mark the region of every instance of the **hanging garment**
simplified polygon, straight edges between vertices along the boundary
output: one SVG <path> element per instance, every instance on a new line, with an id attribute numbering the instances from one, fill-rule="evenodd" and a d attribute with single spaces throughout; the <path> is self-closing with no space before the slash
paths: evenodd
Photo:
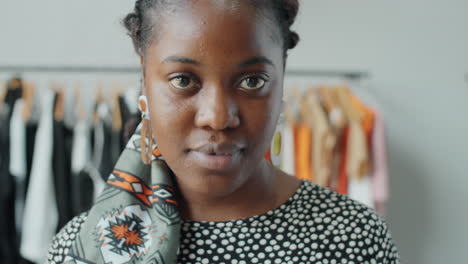
<path id="1" fill-rule="evenodd" d="M 311 162 L 312 137 L 312 130 L 307 125 L 303 124 L 297 124 L 294 129 L 294 143 L 296 155 L 295 164 L 296 177 L 300 179 L 305 179 L 309 181 L 313 181 L 313 172 Z"/>
<path id="2" fill-rule="evenodd" d="M 85 120 L 79 120 L 74 129 L 71 165 L 71 180 L 73 188 L 71 190 L 72 195 L 73 213 L 75 216 L 87 209 L 91 204 L 94 190 L 91 178 L 83 177 L 80 174 L 91 161 L 90 131 L 88 124 Z"/>
<path id="3" fill-rule="evenodd" d="M 296 175 L 295 170 L 295 159 L 294 146 L 295 148 L 294 140 L 293 125 L 289 122 L 285 122 L 285 124 L 283 132 L 283 140 L 282 145 L 283 153 L 282 170 L 286 173 L 294 176 Z"/>
<path id="4" fill-rule="evenodd" d="M 110 134 L 110 152 L 111 158 L 110 163 L 113 167 L 114 166 L 118 160 L 120 156 L 122 148 L 121 144 L 122 140 L 122 130 L 117 130 L 111 129 Z"/>
<path id="5" fill-rule="evenodd" d="M 10 80 L 9 84 L 4 100 L 4 104 L 8 106 L 9 107 L 8 116 L 8 120 L 10 120 L 13 113 L 13 109 L 16 101 L 22 98 L 23 91 L 22 86 L 23 88 L 22 81 L 19 79 L 12 79 L 14 80 Z"/>
<path id="6" fill-rule="evenodd" d="M 27 190 L 28 190 L 33 162 L 34 151 L 36 135 L 41 112 L 39 108 L 39 104 L 33 102 L 33 109 L 31 115 L 29 119 L 26 123 L 26 129 L 25 127 L 26 136 L 25 134 L 26 140 L 25 148 L 26 158 L 26 167 L 27 167 L 25 187 L 23 195 L 25 201 Z"/>
<path id="7" fill-rule="evenodd" d="M 53 139 L 53 108 L 56 94 L 48 90 L 45 90 L 40 93 L 43 98 L 43 108 L 37 133 L 35 146 L 31 177 L 27 194 L 25 205 L 22 229 L 23 229 L 20 249 L 21 255 L 26 259 L 38 263 L 43 263 L 47 252 L 48 245 L 55 233 L 58 221 L 58 215 L 55 194 L 52 167 Z"/>
<path id="8" fill-rule="evenodd" d="M 349 179 L 348 185 L 348 189 L 349 197 L 364 204 L 370 208 L 374 208 L 374 204 L 372 196 L 372 184 L 371 177 L 369 176 L 365 176 L 365 177 L 358 179 Z"/>
<path id="9" fill-rule="evenodd" d="M 374 110 L 363 104 L 359 98 L 353 95 L 351 98 L 351 103 L 360 113 L 361 118 L 360 127 L 365 139 L 363 143 L 360 142 L 360 135 L 358 138 L 354 137 L 354 138 L 359 145 L 355 145 L 362 149 L 362 153 L 367 153 L 365 159 L 363 155 L 360 163 L 359 174 L 356 179 L 353 175 L 349 181 L 349 196 L 361 202 L 372 208 L 374 207 L 372 181 L 372 160 L 371 156 L 372 136 L 374 125 L 374 121 L 375 117 Z M 357 148 L 354 155 L 358 156 Z"/>
<path id="10" fill-rule="evenodd" d="M 91 158 L 91 148 L 90 133 L 91 131 L 86 121 L 79 121 L 74 131 L 74 139 L 72 151 L 72 179 L 73 187 L 72 192 L 73 208 L 74 216 L 90 209 L 95 200 L 97 195 L 101 193 L 104 188 L 105 183 Z"/>
<path id="11" fill-rule="evenodd" d="M 385 217 L 386 211 L 386 203 L 389 197 L 388 176 L 388 171 L 387 158 L 385 136 L 385 132 L 384 123 L 381 113 L 375 110 L 375 122 L 372 139 L 372 157 L 373 162 L 372 183 L 372 189 L 373 199 L 375 206 L 376 211 L 381 215 Z"/>
<path id="12" fill-rule="evenodd" d="M 26 151 L 26 128 L 22 116 L 24 105 L 23 99 L 21 99 L 16 101 L 11 118 L 10 125 L 10 165 L 9 167 L 10 173 L 14 178 L 16 190 L 15 193 L 15 214 L 16 230 L 17 234 L 21 234 L 21 229 L 25 198 L 23 195 L 25 193 L 27 168 Z"/>
<path id="13" fill-rule="evenodd" d="M 81 213 L 89 210 L 104 189 L 105 183 L 102 179 L 101 175 L 95 166 L 90 162 L 77 174 L 76 180 L 76 186 L 79 193 L 74 205 L 77 212 Z"/>
<path id="14" fill-rule="evenodd" d="M 344 159 L 344 150 L 343 152 L 345 133 L 346 122 L 345 119 L 344 114 L 341 109 L 337 108 L 332 108 L 328 114 L 329 122 L 333 128 L 334 133 L 336 142 L 333 147 L 332 154 L 331 171 L 330 188 L 335 191 L 339 190 L 338 189 L 340 177 L 341 165 Z"/>
<path id="15" fill-rule="evenodd" d="M 112 123 L 111 114 L 109 106 L 105 103 L 102 103 L 97 106 L 98 121 L 95 126 L 95 140 L 94 159 L 94 163 L 98 169 L 104 182 L 106 181 L 112 171 L 114 165 L 112 159 L 114 155 L 112 153 Z"/>
<path id="16" fill-rule="evenodd" d="M 357 180 L 362 178 L 368 175 L 368 163 L 369 157 L 367 140 L 365 132 L 361 126 L 361 124 L 355 121 L 351 121 L 349 125 L 349 130 L 347 152 L 347 166 L 346 170 L 349 179 L 353 179 Z"/>
<path id="17" fill-rule="evenodd" d="M 54 120 L 53 125 L 53 137 L 54 141 L 53 146 L 52 165 L 55 193 L 56 202 L 59 215 L 59 221 L 57 227 L 57 232 L 74 216 L 73 211 L 71 188 L 72 190 L 71 179 L 71 155 L 72 147 L 71 149 L 73 135 L 72 131 L 66 127 L 63 121 Z"/>
<path id="18" fill-rule="evenodd" d="M 11 112 L 8 105 L 4 105 L 0 113 L 0 183 L 0 233 L 0 260 L 6 264 L 13 264 L 17 263 L 18 257 L 15 222 L 15 184 L 13 178 L 9 172 L 10 158 L 10 126 L 9 117 Z"/>
<path id="19" fill-rule="evenodd" d="M 333 159 L 333 152 L 336 142 L 336 138 L 327 120 L 327 117 L 318 97 L 317 93 L 313 92 L 308 94 L 308 98 L 307 102 L 308 108 L 308 116 L 305 117 L 312 129 L 312 153 L 311 153 L 314 182 L 323 187 L 328 187 L 331 179 L 331 170 Z"/>
<path id="20" fill-rule="evenodd" d="M 349 131 L 350 131 L 349 126 L 349 125 L 345 127 L 343 134 L 342 145 L 341 149 L 342 149 L 340 164 L 340 168 L 339 172 L 338 183 L 336 191 L 337 192 L 341 194 L 346 195 L 348 194 L 348 185 L 347 164 L 347 155 L 348 149 Z"/>
<path id="21" fill-rule="evenodd" d="M 106 188 L 94 205 L 76 238 L 64 263 L 90 262 L 95 263 L 126 263 L 136 258 L 142 263 L 175 263 L 179 248 L 180 226 L 180 219 L 174 195 L 173 174 L 161 157 L 154 156 L 150 166 L 144 165 L 141 160 L 140 145 L 140 135 L 139 131 L 132 137 L 107 182 Z M 164 241 L 160 240 L 164 236 Z M 149 252 L 152 254 L 143 254 Z"/>
<path id="22" fill-rule="evenodd" d="M 124 97 L 121 94 L 118 98 L 120 109 L 121 118 L 122 122 L 122 127 L 120 137 L 120 141 L 121 139 L 120 145 L 121 147 L 120 152 L 124 150 L 127 142 L 125 141 L 125 137 L 124 133 L 125 131 L 125 127 L 128 122 L 132 117 L 132 114 L 126 102 Z"/>
<path id="23" fill-rule="evenodd" d="M 142 88 L 136 87 L 130 87 L 132 88 L 128 88 L 123 95 L 123 97 L 125 100 L 125 102 L 129 110 L 131 115 L 139 114 L 138 107 L 138 99 L 140 95 L 141 89 Z"/>
<path id="24" fill-rule="evenodd" d="M 365 204 L 370 207 L 373 207 L 371 182 L 367 165 L 368 164 L 367 160 L 369 159 L 367 139 L 364 131 L 362 127 L 358 122 L 352 121 L 350 124 L 349 139 L 348 137 L 347 161 L 348 189 L 348 193 L 349 197 Z"/>

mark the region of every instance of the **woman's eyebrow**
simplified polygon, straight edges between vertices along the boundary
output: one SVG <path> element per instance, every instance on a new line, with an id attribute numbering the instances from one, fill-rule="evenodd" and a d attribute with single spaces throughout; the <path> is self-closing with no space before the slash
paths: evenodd
<path id="1" fill-rule="evenodd" d="M 274 67 L 275 67 L 274 63 L 269 59 L 267 57 L 261 56 L 258 56 L 247 59 L 246 61 L 242 62 L 237 67 L 242 68 L 258 64 L 268 64 Z M 174 55 L 168 57 L 163 60 L 163 63 L 167 63 L 171 62 L 174 63 L 191 64 L 196 66 L 200 66 L 201 62 L 198 61 L 193 59 L 181 56 Z"/>
<path id="2" fill-rule="evenodd" d="M 241 68 L 251 66 L 257 64 L 268 64 L 274 67 L 275 67 L 274 63 L 269 59 L 267 57 L 261 56 L 255 56 L 257 57 L 253 57 L 239 64 L 238 67 Z"/>
<path id="3" fill-rule="evenodd" d="M 198 66 L 202 64 L 200 62 L 190 58 L 179 56 L 173 55 L 175 56 L 170 56 L 163 60 L 163 63 L 174 62 L 172 63 L 177 63 L 190 64 Z"/>

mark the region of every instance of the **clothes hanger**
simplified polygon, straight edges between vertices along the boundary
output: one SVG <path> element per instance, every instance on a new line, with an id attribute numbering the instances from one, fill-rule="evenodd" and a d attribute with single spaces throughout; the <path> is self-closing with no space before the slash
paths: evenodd
<path id="1" fill-rule="evenodd" d="M 55 87 L 57 94 L 57 99 L 55 107 L 54 115 L 54 119 L 57 121 L 63 121 L 64 115 L 64 87 L 60 84 Z"/>
<path id="2" fill-rule="evenodd" d="M 358 109 L 353 105 L 351 101 L 352 99 L 352 94 L 349 88 L 350 87 L 348 87 L 344 85 L 339 85 L 341 86 L 337 86 L 334 90 L 336 98 L 345 114 L 349 122 L 355 121 L 360 122 L 363 118 L 361 113 L 359 109 Z"/>
<path id="3" fill-rule="evenodd" d="M 20 89 L 22 85 L 20 84 L 22 84 L 20 80 L 16 78 L 15 78 L 11 80 L 10 83 L 9 88 L 12 90 Z"/>
<path id="4" fill-rule="evenodd" d="M 28 122 L 31 118 L 34 101 L 35 90 L 36 86 L 35 83 L 31 82 L 25 82 L 24 86 L 23 87 L 23 95 L 22 97 L 24 102 L 24 106 L 22 114 L 22 118 L 24 122 Z"/>
<path id="5" fill-rule="evenodd" d="M 86 112 L 82 101 L 81 94 L 82 87 L 80 81 L 77 81 L 74 88 L 75 105 L 77 108 L 76 112 L 75 113 L 77 116 L 78 120 L 82 121 L 86 119 Z"/>
<path id="6" fill-rule="evenodd" d="M 96 124 L 98 123 L 99 119 L 99 115 L 97 110 L 99 105 L 103 103 L 104 101 L 103 90 L 103 86 L 102 82 L 98 82 L 96 90 L 95 105 L 93 111 L 93 123 Z"/>

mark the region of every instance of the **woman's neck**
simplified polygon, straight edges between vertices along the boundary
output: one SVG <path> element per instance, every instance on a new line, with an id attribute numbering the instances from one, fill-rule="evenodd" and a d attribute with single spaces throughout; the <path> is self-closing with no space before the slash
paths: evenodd
<path id="1" fill-rule="evenodd" d="M 211 221 L 216 222 L 227 221 L 245 218 L 261 214 L 273 209 L 285 202 L 297 189 L 300 184 L 300 181 L 283 173 L 267 163 L 263 163 L 237 188 L 232 191 L 232 192 L 220 195 L 215 192 L 203 193 L 190 190 L 190 188 L 184 188 L 184 184 L 178 184 L 181 195 L 181 205 L 180 209 L 182 218 L 186 220 L 195 221 Z"/>

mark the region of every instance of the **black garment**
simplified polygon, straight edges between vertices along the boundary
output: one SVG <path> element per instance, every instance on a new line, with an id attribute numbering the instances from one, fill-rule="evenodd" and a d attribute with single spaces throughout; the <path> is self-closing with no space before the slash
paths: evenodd
<path id="1" fill-rule="evenodd" d="M 10 120 L 13 113 L 13 110 L 15 102 L 22 97 L 22 86 L 21 84 L 20 88 L 14 89 L 10 89 L 12 88 L 7 89 L 7 92 L 4 99 L 4 103 L 9 106 L 8 116 L 8 120 Z"/>
<path id="2" fill-rule="evenodd" d="M 129 108 L 127 103 L 126 103 L 124 98 L 123 96 L 119 96 L 118 98 L 120 109 L 122 124 L 122 129 L 120 134 L 120 138 L 121 142 L 120 145 L 121 147 L 120 152 L 123 151 L 127 143 L 124 136 L 125 130 L 125 126 L 127 123 L 132 117 L 132 115 Z"/>
<path id="3" fill-rule="evenodd" d="M 111 130 L 111 142 L 110 151 L 112 168 L 114 167 L 118 160 L 120 156 L 122 151 L 123 151 L 122 146 L 122 132 L 121 130 L 117 131 L 115 130 Z"/>
<path id="4" fill-rule="evenodd" d="M 99 164 L 97 164 L 99 172 L 103 180 L 106 181 L 109 176 L 113 170 L 114 166 L 112 152 L 112 130 L 111 125 L 103 120 L 101 120 L 95 129 L 97 130 L 96 133 L 101 133 L 102 139 L 103 140 L 102 144 L 102 151 L 100 154 L 100 160 Z M 94 139 L 97 140 L 97 138 Z"/>
<path id="5" fill-rule="evenodd" d="M 63 121 L 54 121 L 53 128 L 54 133 L 53 154 L 53 164 L 52 164 L 54 183 L 54 187 L 59 217 L 57 231 L 61 229 L 69 220 L 73 218 L 71 187 L 71 153 L 73 134 L 72 130 L 65 127 Z"/>
<path id="6" fill-rule="evenodd" d="M 0 115 L 0 262 L 4 264 L 14 264 L 18 263 L 18 258 L 19 254 L 17 245 L 18 245 L 15 222 L 15 183 L 13 178 L 9 171 L 10 159 L 10 119 L 11 113 L 9 106 L 5 106 L 4 111 Z"/>
<path id="7" fill-rule="evenodd" d="M 38 127 L 38 124 L 33 122 L 27 122 L 26 125 L 26 164 L 27 166 L 25 188 L 24 199 L 26 199 L 26 193 L 29 186 L 29 184 L 31 172 L 33 160 L 34 151 L 35 143 L 35 138 Z"/>
<path id="8" fill-rule="evenodd" d="M 97 169 L 91 164 L 90 164 L 77 174 L 73 176 L 73 181 L 74 197 L 73 202 L 74 214 L 77 215 L 89 210 L 92 206 L 94 201 L 95 192 L 94 185 L 92 178 L 92 174 L 98 175 L 94 177 L 101 177 Z"/>

